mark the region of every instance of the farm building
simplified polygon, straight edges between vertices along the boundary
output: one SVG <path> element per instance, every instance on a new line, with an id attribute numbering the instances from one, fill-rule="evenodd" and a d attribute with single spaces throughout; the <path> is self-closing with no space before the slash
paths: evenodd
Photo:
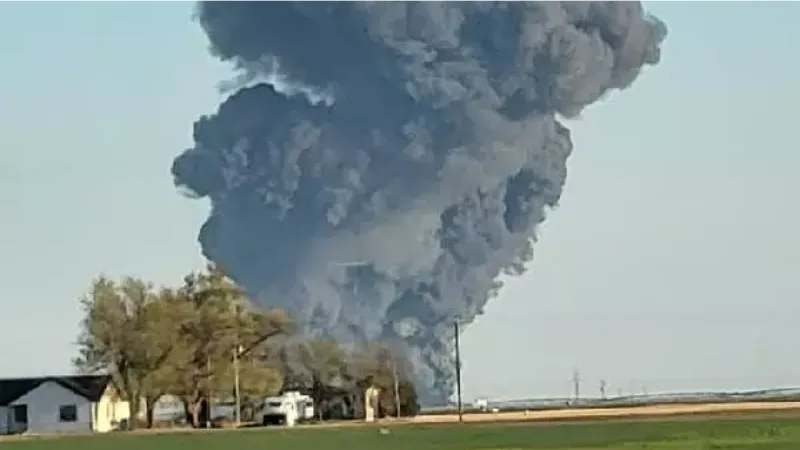
<path id="1" fill-rule="evenodd" d="M 84 376 L 59 376 L 35 378 L 0 379 L 0 434 L 92 432 L 105 432 L 113 430 L 122 422 L 129 419 L 129 408 L 128 403 L 119 399 L 110 383 L 110 377 L 106 375 L 88 375 Z"/>

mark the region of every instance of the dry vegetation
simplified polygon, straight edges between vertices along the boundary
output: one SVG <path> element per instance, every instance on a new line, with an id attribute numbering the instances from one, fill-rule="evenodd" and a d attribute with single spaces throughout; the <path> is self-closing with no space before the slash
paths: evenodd
<path id="1" fill-rule="evenodd" d="M 572 420 L 587 419 L 662 417 L 668 416 L 689 415 L 697 414 L 710 415 L 719 413 L 746 412 L 766 412 L 800 410 L 800 401 L 795 402 L 752 402 L 730 403 L 688 404 L 673 404 L 651 405 L 615 408 L 565 409 L 529 411 L 516 411 L 492 413 L 470 413 L 463 416 L 465 422 L 522 421 Z M 458 422 L 458 417 L 455 413 L 444 415 L 421 415 L 409 420 L 415 423 L 439 423 Z"/>

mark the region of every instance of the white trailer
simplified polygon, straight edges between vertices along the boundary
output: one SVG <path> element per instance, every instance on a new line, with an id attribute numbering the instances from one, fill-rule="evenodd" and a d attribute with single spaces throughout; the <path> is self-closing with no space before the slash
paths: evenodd
<path id="1" fill-rule="evenodd" d="M 263 405 L 257 413 L 257 417 L 262 425 L 280 425 L 293 426 L 297 423 L 312 420 L 314 417 L 314 406 L 313 399 L 309 396 L 296 391 L 285 392 L 280 396 L 268 397 L 264 399 Z"/>

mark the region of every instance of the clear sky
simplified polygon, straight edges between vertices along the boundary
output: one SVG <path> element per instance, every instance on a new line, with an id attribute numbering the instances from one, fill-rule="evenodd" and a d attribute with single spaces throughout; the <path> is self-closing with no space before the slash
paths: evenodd
<path id="1" fill-rule="evenodd" d="M 800 61 L 792 48 L 800 39 L 796 26 L 800 3 L 649 3 L 647 4 L 670 28 L 661 65 L 644 73 L 629 91 L 614 94 L 570 124 L 576 146 L 561 207 L 545 222 L 530 273 L 511 282 L 463 338 L 465 396 L 498 398 L 569 395 L 572 367 L 579 367 L 586 395 L 596 394 L 600 379 L 607 380 L 609 393 L 800 386 L 799 330 L 800 221 L 796 107 L 800 102 Z M 5 3 L 0 3 L 0 206 L 0 245 L 4 256 L 0 265 L 0 377 L 68 372 L 80 316 L 77 301 L 96 274 L 143 276 L 158 283 L 177 283 L 183 274 L 204 264 L 195 238 L 208 204 L 183 198 L 174 190 L 169 170 L 172 158 L 191 143 L 191 124 L 201 113 L 212 112 L 221 98 L 215 85 L 230 76 L 229 69 L 207 55 L 205 36 L 191 18 L 191 3 Z"/>

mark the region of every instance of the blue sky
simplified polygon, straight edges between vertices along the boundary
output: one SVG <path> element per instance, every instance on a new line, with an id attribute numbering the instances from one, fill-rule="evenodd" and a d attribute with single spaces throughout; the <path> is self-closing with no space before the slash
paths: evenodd
<path id="1" fill-rule="evenodd" d="M 568 395 L 573 366 L 580 368 L 585 394 L 595 394 L 601 378 L 607 380 L 609 393 L 800 386 L 800 363 L 795 357 L 800 339 L 797 270 L 800 265 L 800 212 L 794 192 L 800 192 L 795 116 L 800 97 L 800 60 L 792 55 L 800 3 L 648 3 L 649 8 L 670 26 L 662 64 L 644 73 L 631 90 L 614 94 L 570 123 L 576 146 L 561 207 L 546 221 L 529 274 L 508 282 L 507 287 L 463 337 L 465 396 L 504 397 Z M 185 199 L 175 192 L 169 171 L 172 158 L 191 143 L 191 125 L 198 115 L 212 111 L 220 100 L 215 84 L 231 75 L 227 67 L 207 55 L 205 38 L 191 18 L 191 3 L 1 3 L 0 38 L 4 67 L 0 74 L 0 235 L 2 288 L 0 299 L 1 377 L 68 372 L 79 315 L 77 300 L 97 273 L 144 276 L 158 283 L 176 283 L 183 274 L 204 264 L 194 237 L 207 212 L 207 203 Z"/>

